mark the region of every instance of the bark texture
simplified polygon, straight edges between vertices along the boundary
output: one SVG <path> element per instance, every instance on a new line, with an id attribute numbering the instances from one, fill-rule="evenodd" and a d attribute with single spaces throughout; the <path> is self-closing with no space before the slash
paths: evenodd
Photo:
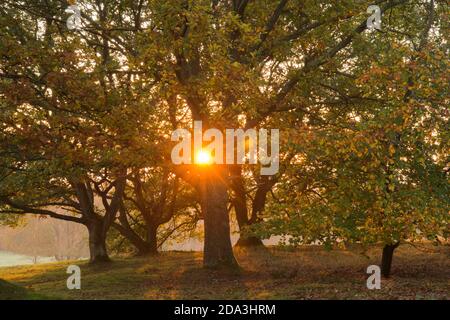
<path id="1" fill-rule="evenodd" d="M 382 255 L 381 270 L 383 276 L 387 278 L 390 276 L 392 264 L 394 250 L 399 246 L 399 242 L 395 244 L 391 245 L 385 245 L 383 249 Z"/>
<path id="2" fill-rule="evenodd" d="M 227 176 L 224 166 L 215 165 L 206 167 L 201 173 L 201 200 L 202 210 L 204 217 L 204 229 L 205 233 L 204 250 L 204 267 L 209 268 L 236 267 L 237 263 L 233 254 L 230 236 L 229 216 L 227 208 L 228 198 L 227 186 L 226 182 Z"/>
<path id="3" fill-rule="evenodd" d="M 87 226 L 89 238 L 90 263 L 96 263 L 109 262 L 110 260 L 107 252 L 106 245 L 106 235 L 103 231 L 103 227 L 101 221 L 91 221 Z"/>

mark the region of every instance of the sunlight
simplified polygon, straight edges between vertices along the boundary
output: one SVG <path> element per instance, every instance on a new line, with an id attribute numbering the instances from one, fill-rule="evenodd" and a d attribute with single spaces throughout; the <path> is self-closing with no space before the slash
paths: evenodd
<path id="1" fill-rule="evenodd" d="M 212 159 L 211 155 L 207 152 L 203 150 L 201 150 L 196 154 L 196 158 L 195 160 L 196 164 L 205 165 L 211 164 L 212 163 Z"/>

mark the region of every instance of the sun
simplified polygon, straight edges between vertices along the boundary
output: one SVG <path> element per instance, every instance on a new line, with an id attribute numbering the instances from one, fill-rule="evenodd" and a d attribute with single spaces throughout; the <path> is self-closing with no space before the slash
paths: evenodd
<path id="1" fill-rule="evenodd" d="M 199 150 L 201 151 L 197 152 L 195 162 L 198 164 L 203 165 L 210 164 L 212 163 L 212 159 L 211 155 L 207 152 L 203 150 Z"/>

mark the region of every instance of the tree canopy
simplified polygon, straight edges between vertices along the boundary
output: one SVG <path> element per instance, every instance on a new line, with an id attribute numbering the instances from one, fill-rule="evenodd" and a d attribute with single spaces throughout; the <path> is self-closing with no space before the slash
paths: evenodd
<path id="1" fill-rule="evenodd" d="M 289 236 L 293 244 L 320 242 L 330 245 L 344 241 L 395 246 L 399 241 L 448 237 L 448 147 L 448 20 L 448 6 L 445 1 L 376 0 L 382 14 L 381 30 L 367 30 L 369 1 L 208 0 L 88 1 L 4 1 L 0 6 L 0 202 L 3 220 L 10 213 L 46 215 L 84 224 L 90 232 L 91 259 L 107 260 L 105 238 L 112 225 L 141 251 L 156 251 L 159 226 L 178 220 L 167 233 L 187 225 L 189 230 L 202 218 L 205 228 L 205 267 L 236 266 L 231 247 L 229 213 L 235 213 L 243 242 L 260 243 L 260 239 L 276 235 Z M 171 160 L 171 132 L 178 128 L 191 129 L 199 119 L 206 128 L 279 128 L 281 171 L 272 177 L 261 176 L 252 165 L 174 165 Z M 68 4 L 78 4 L 81 14 L 81 27 L 70 31 L 66 24 Z M 56 213 L 54 207 L 65 209 L 66 214 Z"/>

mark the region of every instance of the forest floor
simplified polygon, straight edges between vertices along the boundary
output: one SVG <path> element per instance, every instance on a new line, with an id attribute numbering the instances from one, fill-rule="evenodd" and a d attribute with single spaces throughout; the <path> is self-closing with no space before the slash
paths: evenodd
<path id="1" fill-rule="evenodd" d="M 267 249 L 234 249 L 242 271 L 237 272 L 206 270 L 202 268 L 202 254 L 198 252 L 165 252 L 156 257 L 116 258 L 112 263 L 96 266 L 92 266 L 83 261 L 74 262 L 81 267 L 81 290 L 67 290 L 66 283 L 68 262 L 29 266 L 0 268 L 0 284 L 0 299 L 193 299 L 450 299 L 450 246 L 435 247 L 428 245 L 402 245 L 395 252 L 391 278 L 382 280 L 380 290 L 368 290 L 366 286 L 366 270 L 369 265 L 378 264 L 381 250 L 375 247 L 363 253 L 361 249 L 326 251 L 320 247 L 308 246 L 293 250 L 274 247 Z"/>

